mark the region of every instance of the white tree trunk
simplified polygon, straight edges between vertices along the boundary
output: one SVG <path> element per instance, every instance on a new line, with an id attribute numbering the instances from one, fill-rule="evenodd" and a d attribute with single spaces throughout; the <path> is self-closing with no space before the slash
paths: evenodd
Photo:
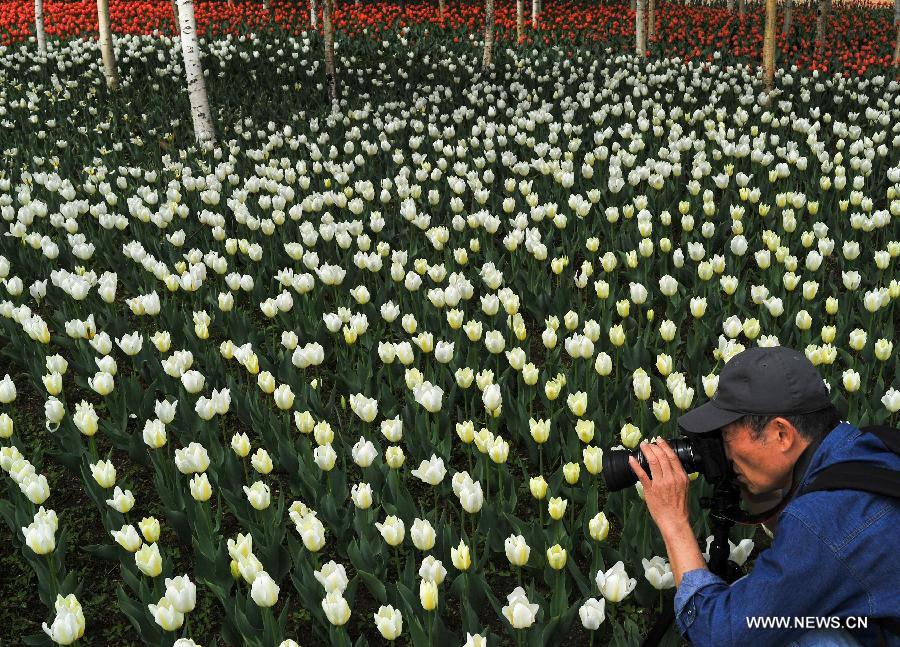
<path id="1" fill-rule="evenodd" d="M 329 101 L 333 111 L 337 111 L 337 85 L 334 54 L 333 9 L 333 0 L 324 0 L 323 5 L 323 20 L 325 55 L 325 64 L 326 82 Z"/>
<path id="2" fill-rule="evenodd" d="M 446 6 L 445 4 L 445 0 L 439 0 L 439 11 L 440 19 L 443 20 L 445 16 L 445 10 Z"/>
<path id="3" fill-rule="evenodd" d="M 743 17 L 746 13 L 746 4 L 745 0 L 738 0 L 738 15 Z"/>
<path id="4" fill-rule="evenodd" d="M 894 5 L 894 19 L 896 30 L 896 37 L 894 57 L 893 63 L 895 67 L 900 67 L 900 0 L 895 0 Z"/>
<path id="5" fill-rule="evenodd" d="M 538 0 L 532 0 L 532 28 L 536 28 L 538 23 L 539 10 L 538 5 Z"/>
<path id="6" fill-rule="evenodd" d="M 650 44 L 654 41 L 656 34 L 656 14 L 657 4 L 656 0 L 649 0 L 648 7 L 648 32 L 647 39 Z"/>
<path id="7" fill-rule="evenodd" d="M 313 29 L 317 29 L 317 4 L 316 0 L 311 0 L 310 7 L 310 24 Z"/>
<path id="8" fill-rule="evenodd" d="M 820 58 L 824 55 L 824 49 L 825 41 L 827 37 L 827 33 L 831 8 L 831 0 L 819 0 L 818 5 L 818 11 L 816 31 L 816 51 Z"/>
<path id="9" fill-rule="evenodd" d="M 204 75 L 200 59 L 199 43 L 196 32 L 196 25 L 193 0 L 178 0 L 179 18 L 181 37 L 181 44 L 188 92 L 191 108 L 191 114 L 194 127 L 195 136 L 198 141 L 216 140 L 211 117 Z"/>
<path id="10" fill-rule="evenodd" d="M 524 40 L 524 22 L 525 0 L 516 0 L 516 20 L 517 42 L 520 43 Z"/>
<path id="11" fill-rule="evenodd" d="M 46 36 L 44 27 L 43 8 L 43 0 L 35 0 L 34 4 L 35 20 L 35 29 L 38 48 L 39 53 L 43 55 L 47 54 Z"/>
<path id="12" fill-rule="evenodd" d="M 726 6 L 728 11 L 733 11 L 734 9 L 734 0 L 727 0 Z"/>
<path id="13" fill-rule="evenodd" d="M 896 29 L 896 39 L 894 55 L 894 59 L 893 63 L 895 67 L 900 67 L 900 21 L 898 19 Z"/>
<path id="14" fill-rule="evenodd" d="M 775 40 L 777 13 L 777 7 L 776 0 L 766 0 L 765 7 L 765 23 L 763 53 L 764 82 L 767 92 L 771 92 L 774 87 L 775 65 Z"/>
<path id="15" fill-rule="evenodd" d="M 170 0 L 171 4 L 173 19 L 173 35 L 179 31 L 179 18 L 178 11 L 177 0 Z"/>
<path id="16" fill-rule="evenodd" d="M 644 57 L 646 50 L 645 12 L 646 4 L 647 0 L 637 0 L 636 7 L 636 54 L 640 57 Z"/>
<path id="17" fill-rule="evenodd" d="M 494 38 L 494 4 L 493 0 L 485 0 L 485 41 L 483 54 L 482 69 L 486 72 L 492 65 L 492 58 Z"/>
<path id="18" fill-rule="evenodd" d="M 113 39 L 110 24 L 108 0 L 97 0 L 98 21 L 99 35 L 99 41 L 104 72 L 108 89 L 113 90 L 118 89 L 119 83 L 116 60 L 113 45 Z"/>
<path id="19" fill-rule="evenodd" d="M 782 31 L 784 38 L 789 38 L 792 28 L 794 0 L 786 0 Z"/>

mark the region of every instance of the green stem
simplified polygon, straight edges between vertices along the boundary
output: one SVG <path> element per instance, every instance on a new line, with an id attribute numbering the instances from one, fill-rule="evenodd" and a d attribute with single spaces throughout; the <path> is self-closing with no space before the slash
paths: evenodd
<path id="1" fill-rule="evenodd" d="M 55 602 L 56 596 L 59 594 L 56 573 L 53 563 L 53 552 L 46 554 L 48 568 L 50 575 L 51 593 L 51 597 Z"/>
<path id="2" fill-rule="evenodd" d="M 434 518 L 436 525 L 438 522 L 438 486 L 433 486 L 433 512 Z"/>
<path id="3" fill-rule="evenodd" d="M 473 515 L 472 520 L 472 534 L 471 541 L 472 545 L 471 550 L 471 560 L 473 565 L 477 563 L 477 533 L 478 527 L 476 521 Z"/>

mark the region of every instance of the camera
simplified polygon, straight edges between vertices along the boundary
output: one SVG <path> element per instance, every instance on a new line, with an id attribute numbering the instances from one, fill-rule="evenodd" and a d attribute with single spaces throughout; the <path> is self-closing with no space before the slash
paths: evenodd
<path id="1" fill-rule="evenodd" d="M 667 441 L 687 473 L 699 472 L 706 480 L 715 485 L 734 480 L 735 476 L 726 455 L 720 432 L 701 434 L 693 434 L 685 433 L 683 438 L 672 439 Z M 638 447 L 634 450 L 611 450 L 604 453 L 602 473 L 609 491 L 617 491 L 633 485 L 638 481 L 628 461 L 629 456 L 634 456 L 642 468 L 653 478 L 646 457 Z"/>

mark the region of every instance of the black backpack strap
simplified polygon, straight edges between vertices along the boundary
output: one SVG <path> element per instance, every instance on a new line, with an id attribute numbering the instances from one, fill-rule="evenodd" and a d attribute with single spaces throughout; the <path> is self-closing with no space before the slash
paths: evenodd
<path id="1" fill-rule="evenodd" d="M 876 466 L 869 462 L 859 461 L 849 461 L 835 464 L 825 469 L 816 476 L 810 484 L 803 488 L 802 494 L 815 491 L 844 489 L 862 491 L 878 494 L 894 498 L 900 498 L 900 472 Z"/>
<path id="2" fill-rule="evenodd" d="M 871 433 L 879 438 L 886 447 L 896 454 L 900 455 L 900 429 L 884 426 L 867 426 L 859 430 L 864 433 Z"/>

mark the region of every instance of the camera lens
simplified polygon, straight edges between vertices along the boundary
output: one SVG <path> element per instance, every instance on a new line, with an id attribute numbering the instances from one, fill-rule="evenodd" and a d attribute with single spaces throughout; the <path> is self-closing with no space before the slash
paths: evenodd
<path id="1" fill-rule="evenodd" d="M 643 470 L 653 478 L 645 455 L 639 448 L 635 450 L 611 450 L 604 452 L 603 461 L 603 474 L 608 491 L 617 491 L 633 485 L 637 482 L 637 478 L 628 461 L 629 456 L 634 456 Z M 666 441 L 673 450 L 684 468 L 688 472 L 699 471 L 699 463 L 696 459 L 690 441 L 683 439 L 676 439 Z"/>

